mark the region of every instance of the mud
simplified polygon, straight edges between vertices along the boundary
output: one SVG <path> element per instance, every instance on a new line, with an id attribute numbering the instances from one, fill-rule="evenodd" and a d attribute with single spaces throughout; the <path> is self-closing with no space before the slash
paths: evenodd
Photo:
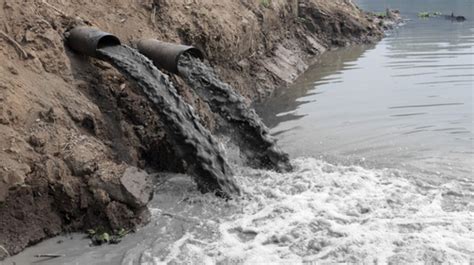
<path id="1" fill-rule="evenodd" d="M 240 149 L 246 164 L 258 168 L 265 168 L 280 171 L 287 171 L 291 170 L 291 166 L 288 155 L 278 148 L 276 140 L 272 138 L 268 129 L 253 109 L 246 104 L 246 100 L 229 85 L 225 83 L 215 74 L 214 70 L 199 59 L 189 55 L 183 55 L 179 58 L 178 69 L 179 73 L 187 83 L 203 100 L 207 102 L 213 112 L 219 117 L 216 131 L 231 138 Z"/>

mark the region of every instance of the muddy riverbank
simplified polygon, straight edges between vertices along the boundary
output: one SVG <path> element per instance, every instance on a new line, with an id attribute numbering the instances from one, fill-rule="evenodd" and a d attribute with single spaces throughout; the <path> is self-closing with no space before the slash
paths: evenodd
<path id="1" fill-rule="evenodd" d="M 74 26 L 83 24 L 96 26 L 115 34 L 128 44 L 141 37 L 152 37 L 174 42 L 193 44 L 202 49 L 221 77 L 252 102 L 271 94 L 274 88 L 292 82 L 320 54 L 329 48 L 379 40 L 383 33 L 378 20 L 362 12 L 349 1 L 304 0 L 300 1 L 220 1 L 202 0 L 198 1 L 176 0 L 107 1 L 92 3 L 88 1 L 37 0 L 26 3 L 9 0 L 0 0 L 0 132 L 0 247 L 0 258 L 17 253 L 27 246 L 66 231 L 79 231 L 100 226 L 113 230 L 131 229 L 147 221 L 149 213 L 146 206 L 152 195 L 149 172 L 164 171 L 185 172 L 186 166 L 166 139 L 163 122 L 141 91 L 127 81 L 121 74 L 106 63 L 74 54 L 64 46 L 64 32 Z M 180 79 L 171 77 L 181 96 L 196 109 L 204 125 L 212 130 L 214 126 L 214 117 L 208 106 Z"/>

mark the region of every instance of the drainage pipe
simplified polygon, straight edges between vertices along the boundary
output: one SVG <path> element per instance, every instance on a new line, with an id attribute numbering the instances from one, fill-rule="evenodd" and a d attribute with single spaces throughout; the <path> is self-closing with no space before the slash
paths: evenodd
<path id="1" fill-rule="evenodd" d="M 99 29 L 92 27 L 84 26 L 80 26 L 74 28 L 68 32 L 66 42 L 69 47 L 76 52 L 90 56 L 95 57 L 100 57 L 97 52 L 97 50 L 105 47 L 112 46 L 121 45 L 120 41 L 117 37 L 110 33 L 104 32 Z"/>
<path id="2" fill-rule="evenodd" d="M 203 53 L 196 47 L 165 42 L 153 39 L 142 39 L 137 42 L 137 47 L 140 53 L 141 53 L 153 61 L 154 64 L 159 68 L 164 69 L 174 74 L 178 74 L 178 63 L 181 55 L 186 53 L 198 58 L 202 60 L 204 57 Z"/>

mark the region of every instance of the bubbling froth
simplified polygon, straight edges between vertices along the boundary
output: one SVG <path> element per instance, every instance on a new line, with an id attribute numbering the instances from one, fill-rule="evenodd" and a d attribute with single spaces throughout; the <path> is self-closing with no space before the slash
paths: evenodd
<path id="1" fill-rule="evenodd" d="M 301 158 L 293 161 L 296 171 L 282 174 L 268 171 L 248 170 L 236 178 L 245 193 L 244 198 L 230 203 L 240 211 L 230 216 L 220 218 L 216 223 L 219 234 L 218 239 L 206 240 L 201 236 L 188 234 L 170 247 L 172 255 L 160 260 L 210 264 L 301 264 L 347 262 L 352 263 L 436 263 L 469 264 L 474 252 L 474 222 L 472 193 L 466 192 L 465 185 L 455 182 L 434 186 L 416 181 L 400 171 L 366 169 L 356 166 L 338 166 L 310 158 Z"/>

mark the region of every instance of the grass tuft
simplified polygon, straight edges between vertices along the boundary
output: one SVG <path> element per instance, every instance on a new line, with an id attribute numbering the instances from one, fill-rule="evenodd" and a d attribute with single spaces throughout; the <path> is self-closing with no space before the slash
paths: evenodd
<path id="1" fill-rule="evenodd" d="M 118 244 L 130 231 L 126 230 L 123 228 L 119 230 L 115 231 L 111 234 L 108 233 L 104 228 L 100 227 L 99 227 L 95 229 L 90 229 L 86 231 L 86 232 L 88 236 L 91 240 L 93 245 L 112 244 Z"/>
<path id="2" fill-rule="evenodd" d="M 418 17 L 423 18 L 427 18 L 431 17 L 440 16 L 442 15 L 442 13 L 438 11 L 434 11 L 436 12 L 420 12 L 418 13 Z"/>
<path id="3" fill-rule="evenodd" d="M 271 6 L 271 0 L 260 0 L 260 3 L 263 7 L 268 8 Z"/>

